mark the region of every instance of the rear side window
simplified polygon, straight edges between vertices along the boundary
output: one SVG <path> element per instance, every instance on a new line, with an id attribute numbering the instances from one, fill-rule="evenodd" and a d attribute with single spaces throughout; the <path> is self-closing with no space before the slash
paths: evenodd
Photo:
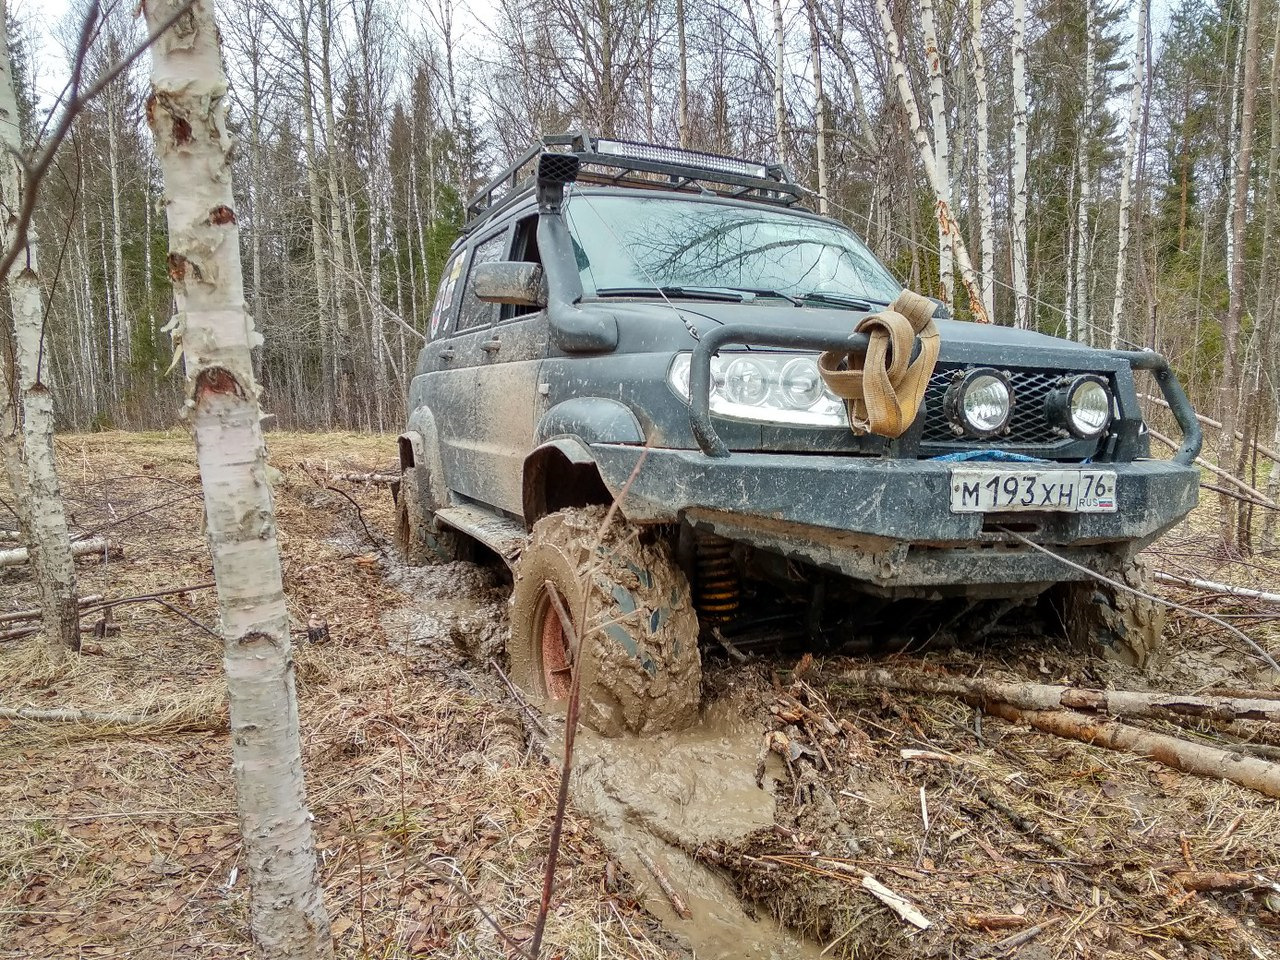
<path id="1" fill-rule="evenodd" d="M 494 319 L 495 305 L 481 301 L 474 294 L 473 288 L 475 267 L 479 264 L 498 261 L 504 253 L 507 235 L 505 231 L 475 246 L 471 260 L 456 327 L 458 331 L 489 325 Z"/>
<path id="2" fill-rule="evenodd" d="M 447 324 L 447 319 L 450 315 L 465 258 L 461 250 L 446 263 L 438 289 L 435 304 L 430 318 L 429 335 L 432 339 L 438 336 Z"/>

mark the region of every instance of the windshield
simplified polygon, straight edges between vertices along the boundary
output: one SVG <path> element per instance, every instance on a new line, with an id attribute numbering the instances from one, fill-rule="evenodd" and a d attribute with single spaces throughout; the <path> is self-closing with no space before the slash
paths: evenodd
<path id="1" fill-rule="evenodd" d="M 578 194 L 571 197 L 565 208 L 585 295 L 595 296 L 612 291 L 654 290 L 675 287 L 765 291 L 800 298 L 813 294 L 864 299 L 880 305 L 892 302 L 903 288 L 855 235 L 844 228 L 807 217 L 767 209 L 696 200 Z"/>

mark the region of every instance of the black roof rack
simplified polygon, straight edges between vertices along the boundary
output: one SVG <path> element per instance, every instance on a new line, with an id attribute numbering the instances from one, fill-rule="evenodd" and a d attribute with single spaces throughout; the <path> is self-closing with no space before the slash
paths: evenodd
<path id="1" fill-rule="evenodd" d="M 600 137 L 579 132 L 547 136 L 536 142 L 509 167 L 485 185 L 467 204 L 467 232 L 505 207 L 524 199 L 533 189 L 533 169 L 539 156 L 545 152 L 572 153 L 580 159 L 579 183 L 717 194 L 721 196 L 791 207 L 801 202 L 803 187 L 792 181 L 784 165 L 760 163 L 679 148 Z"/>

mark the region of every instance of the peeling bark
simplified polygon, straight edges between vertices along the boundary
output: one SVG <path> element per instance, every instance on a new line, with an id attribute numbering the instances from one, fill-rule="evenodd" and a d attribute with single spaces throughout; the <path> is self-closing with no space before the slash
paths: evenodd
<path id="1" fill-rule="evenodd" d="M 60 658 L 67 649 L 79 650 L 79 622 L 75 570 L 53 447 L 54 419 L 52 394 L 42 379 L 44 304 L 37 268 L 35 227 L 28 234 L 26 251 L 16 259 L 7 277 L 12 310 L 11 338 L 15 370 L 1 372 L 0 380 L 12 385 L 0 398 L 0 443 L 22 526 L 26 532 L 41 599 L 44 629 L 51 654 Z M 23 156 L 17 104 L 7 42 L 8 4 L 0 2 L 0 236 L 6 248 L 15 241 L 10 233 L 24 186 L 18 157 Z"/>
<path id="2" fill-rule="evenodd" d="M 245 309 L 237 227 L 234 211 L 231 170 L 232 139 L 226 127 L 227 92 L 211 0 L 198 0 L 153 47 L 152 93 L 148 114 L 165 185 L 173 276 L 178 311 L 168 327 L 184 359 L 188 394 L 186 412 L 193 425 L 205 497 L 208 541 L 217 580 L 229 697 L 237 805 L 251 882 L 251 931 L 260 956 L 272 960 L 329 960 L 333 949 L 319 879 L 310 817 L 305 801 L 293 667 L 272 500 L 250 349 L 261 342 Z M 178 0 L 152 0 L 143 8 L 152 29 L 172 13 Z"/>

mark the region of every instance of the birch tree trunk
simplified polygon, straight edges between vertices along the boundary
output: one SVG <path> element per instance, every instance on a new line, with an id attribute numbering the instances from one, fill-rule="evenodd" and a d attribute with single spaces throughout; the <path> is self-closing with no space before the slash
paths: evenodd
<path id="1" fill-rule="evenodd" d="M 935 195 L 936 216 L 939 224 L 951 237 L 956 260 L 959 265 L 974 321 L 984 323 L 991 322 L 984 308 L 979 282 L 943 191 L 934 159 L 935 155 L 924 128 L 900 52 L 900 45 L 887 0 L 877 0 L 877 6 L 886 41 L 891 70 L 906 113 L 913 140 L 927 179 Z"/>
<path id="2" fill-rule="evenodd" d="M 773 0 L 774 38 L 775 53 L 774 76 L 775 133 L 777 148 L 777 162 L 785 165 L 787 161 L 787 133 L 784 87 L 785 69 L 785 45 L 784 24 L 781 0 Z"/>
<path id="3" fill-rule="evenodd" d="M 813 66 L 813 76 L 815 91 L 815 107 L 817 124 L 816 143 L 817 188 L 819 196 L 819 213 L 826 216 L 829 212 L 830 202 L 828 196 L 829 183 L 828 174 L 827 144 L 828 136 L 828 115 L 823 82 L 821 37 L 818 26 L 815 10 L 816 0 L 807 0 L 806 9 L 809 24 Z"/>
<path id="4" fill-rule="evenodd" d="M 7 385 L 0 392 L 0 443 L 37 579 L 47 644 L 54 659 L 61 659 L 67 649 L 79 650 L 79 611 L 74 564 L 54 454 L 52 393 L 42 380 L 44 306 L 37 265 L 34 225 L 28 233 L 26 250 L 15 261 L 7 276 L 12 313 L 11 339 L 15 369 L 0 378 Z M 24 187 L 19 159 L 23 154 L 17 100 L 7 40 L 8 4 L 0 0 L 0 246 L 6 249 L 18 239 L 12 233 Z"/>
<path id="5" fill-rule="evenodd" d="M 1089 342 L 1089 325 L 1088 316 L 1089 294 L 1088 270 L 1091 257 L 1091 246 L 1089 232 L 1089 206 L 1091 190 L 1089 145 L 1091 141 L 1095 79 L 1095 54 L 1093 16 L 1093 0 L 1086 0 L 1084 97 L 1082 115 L 1077 144 L 1077 201 L 1075 242 L 1074 287 L 1075 301 L 1073 308 L 1075 338 L 1085 342 Z"/>
<path id="6" fill-rule="evenodd" d="M 1132 68 L 1132 82 L 1119 196 L 1117 255 L 1114 292 L 1110 328 L 1110 349 L 1119 349 L 1121 340 L 1121 317 L 1123 311 L 1131 210 L 1131 188 L 1146 79 L 1146 38 L 1149 13 L 1149 0 L 1138 0 L 1138 12 Z"/>
<path id="7" fill-rule="evenodd" d="M 322 366 L 321 395 L 325 422 L 331 426 L 334 395 L 338 381 L 331 377 L 331 345 L 334 334 L 333 302 L 322 200 L 322 187 L 319 175 L 313 80 L 310 63 L 309 12 L 303 0 L 299 0 L 298 10 L 300 35 L 301 87 L 301 107 L 304 134 L 302 142 L 308 189 L 309 210 L 311 218 L 311 246 L 320 325 Z"/>
<path id="8" fill-rule="evenodd" d="M 1268 250 L 1273 233 L 1276 208 L 1277 177 L 1280 173 L 1280 15 L 1276 20 L 1272 54 L 1270 114 L 1270 139 L 1266 180 L 1264 225 L 1262 250 Z M 1262 551 L 1270 553 L 1276 550 L 1276 511 L 1265 511 L 1262 538 Z M 1270 257 L 1264 257 L 1258 290 L 1260 314 L 1264 297 L 1274 296 L 1270 289 Z M 1273 461 L 1269 472 L 1266 488 L 1267 496 L 1273 500 L 1280 495 L 1280 461 Z M 1273 399 L 1277 412 L 1272 445 L 1280 444 L 1280 391 L 1273 389 Z M 1274 374 L 1277 360 L 1274 354 L 1264 359 Z"/>
<path id="9" fill-rule="evenodd" d="M 976 174 L 983 270 L 982 281 L 983 305 L 989 316 L 994 314 L 995 259 L 994 242 L 994 213 L 990 182 L 988 95 L 983 37 L 982 0 L 971 0 L 971 44 L 973 59 L 972 67 L 975 93 Z"/>
<path id="10" fill-rule="evenodd" d="M 950 139 L 947 121 L 940 49 L 932 0 L 921 0 L 921 17 L 929 79 L 929 91 L 935 164 L 937 173 L 939 197 L 951 208 L 952 188 L 950 172 Z M 939 222 L 939 278 L 944 299 L 949 305 L 954 299 L 954 272 L 953 231 Z"/>
<path id="11" fill-rule="evenodd" d="M 1240 330 L 1244 306 L 1246 229 L 1255 106 L 1259 69 L 1259 0 L 1248 0 L 1244 37 L 1243 83 L 1240 89 L 1241 102 L 1239 143 L 1234 174 L 1232 221 L 1234 242 L 1229 268 L 1229 301 L 1227 317 L 1223 324 L 1224 367 L 1220 391 L 1222 429 L 1218 460 L 1220 466 L 1231 467 L 1238 412 L 1241 379 Z M 1229 544 L 1239 539 L 1230 524 L 1231 511 L 1226 499 L 1222 497 L 1223 535 Z"/>
<path id="12" fill-rule="evenodd" d="M 258 399 L 249 350 L 261 341 L 245 309 L 231 171 L 232 139 L 226 127 L 227 91 L 211 0 L 198 0 L 153 47 L 152 91 L 147 112 L 163 176 L 170 241 L 169 262 L 178 311 L 168 327 L 184 355 L 189 408 L 205 495 L 208 542 L 217 580 L 230 706 L 233 766 L 239 815 L 251 886 L 251 931 L 260 955 L 268 960 L 327 960 L 333 955 L 329 927 L 319 882 L 310 816 L 306 808 L 289 631 Z M 142 8 L 153 30 L 173 12 L 179 0 L 152 0 Z"/>

